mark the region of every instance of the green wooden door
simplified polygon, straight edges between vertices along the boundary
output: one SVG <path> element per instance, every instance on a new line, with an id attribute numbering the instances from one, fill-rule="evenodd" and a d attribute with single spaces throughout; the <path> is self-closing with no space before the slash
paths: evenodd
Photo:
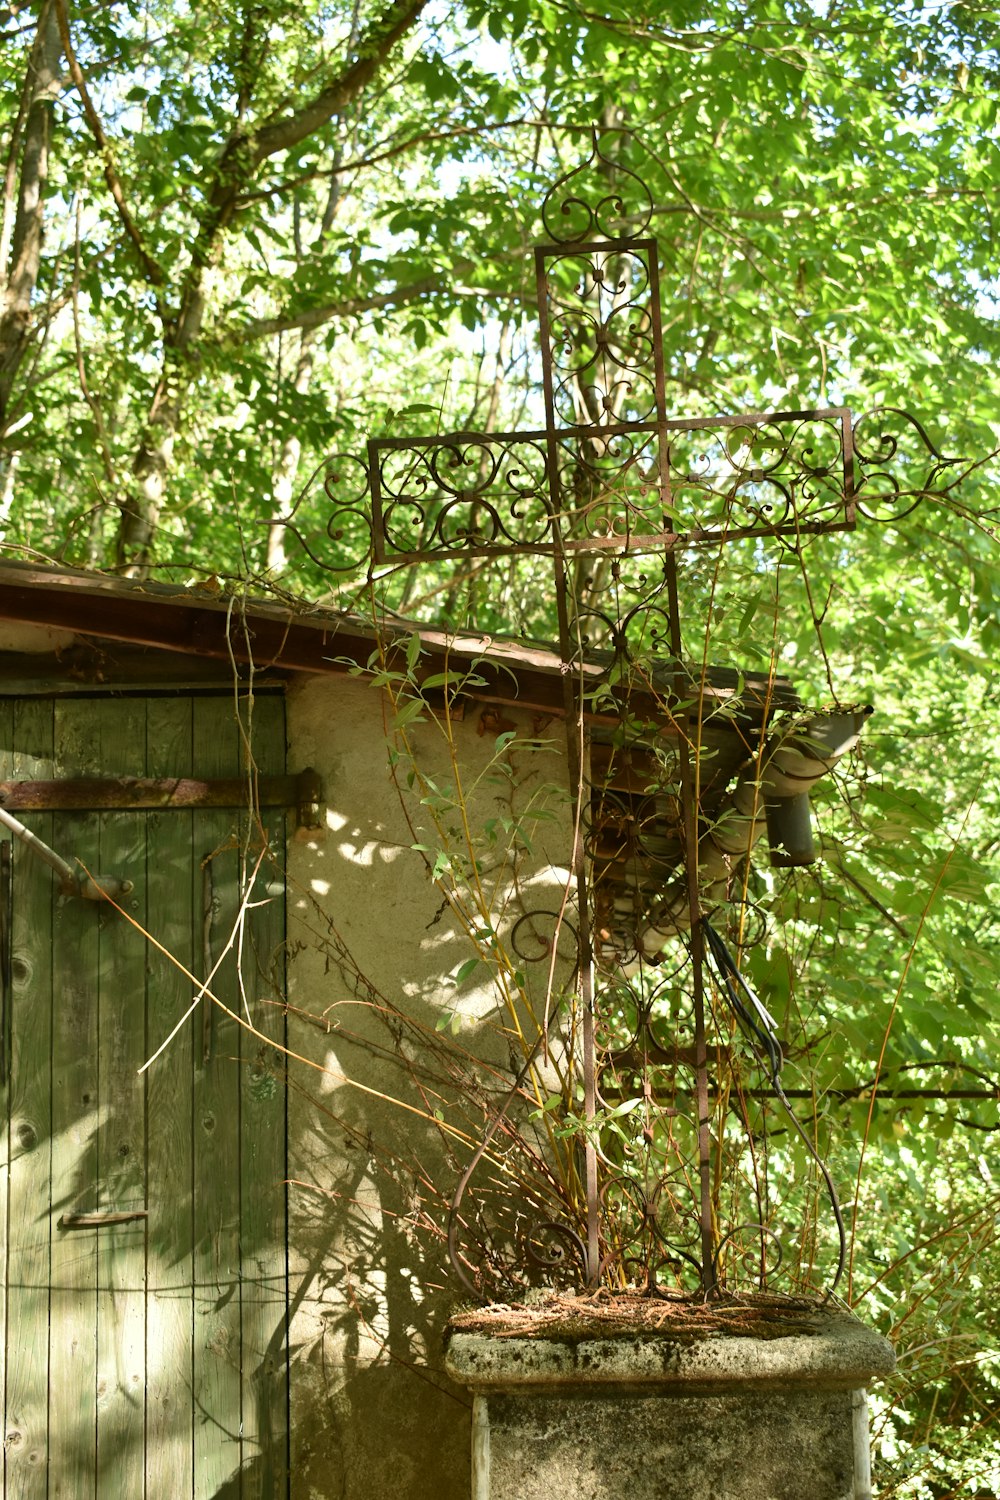
<path id="1" fill-rule="evenodd" d="M 51 871 L 17 840 L 11 845 L 12 885 L 2 1027 L 7 1109 L 4 1238 L 4 1496 L 170 1500 L 183 1496 L 277 1500 L 287 1494 L 285 1103 L 280 1043 L 284 902 L 281 875 L 283 814 L 169 810 L 23 813 L 23 821 L 64 857 L 79 857 L 91 872 L 131 879 L 135 887 L 123 903 L 139 928 L 110 906 L 60 894 Z M 134 776 L 228 778 L 248 770 L 232 697 L 164 695 L 0 700 L 0 779 Z M 283 702 L 266 696 L 254 702 L 252 743 L 259 773 L 284 771 Z M 189 1007 L 196 992 L 189 977 L 146 939 L 141 926 L 199 980 L 218 963 L 211 989 L 229 1010 L 250 1020 L 258 1035 L 203 1000 L 154 1064 L 139 1071 Z M 70 1227 L 96 1214 L 98 1226 Z"/>

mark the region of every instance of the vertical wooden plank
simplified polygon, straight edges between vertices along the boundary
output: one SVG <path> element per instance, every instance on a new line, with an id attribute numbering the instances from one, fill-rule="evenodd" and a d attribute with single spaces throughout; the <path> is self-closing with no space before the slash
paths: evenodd
<path id="1" fill-rule="evenodd" d="M 0 1388 L 3 1394 L 3 1424 L 0 1428 L 0 1442 L 6 1429 L 7 1332 L 6 1327 L 8 1289 L 8 1238 L 7 1229 L 8 1195 L 7 1189 L 11 1142 L 8 1084 L 9 1058 L 4 1050 L 9 1046 L 10 994 L 6 998 L 6 1011 L 0 1017 L 0 1094 L 4 1102 L 4 1115 L 0 1143 L 0 1161 L 2 1168 L 0 1199 L 0 1275 L 2 1282 L 0 1289 Z M 0 778 L 9 779 L 13 773 L 13 699 L 0 698 Z M 0 829 L 0 839 L 6 842 L 12 875 L 12 842 L 9 833 Z M 12 934 L 9 930 L 6 935 L 8 946 L 12 941 Z M 0 973 L 0 992 L 5 977 Z M 4 957 L 0 943 L 0 964 Z M 0 922 L 4 921 L 4 913 L 0 910 Z"/>
<path id="2" fill-rule="evenodd" d="M 14 732 L 13 728 L 14 714 L 14 699 L 7 697 L 0 697 L 0 779 L 9 779 L 13 777 Z"/>
<path id="3" fill-rule="evenodd" d="M 14 750 L 14 703 L 12 698 L 0 697 L 0 779 L 10 779 L 13 774 Z M 6 951 L 0 954 L 0 961 L 6 961 L 7 969 L 0 979 L 10 982 L 10 903 L 13 863 L 13 836 L 5 829 L 0 829 L 0 836 L 6 847 L 6 871 L 2 877 L 6 885 L 6 910 L 0 917 L 6 924 L 5 933 Z M 5 1091 L 9 1081 L 9 1058 L 10 998 L 0 991 L 0 1093 Z M 6 1191 L 0 1194 L 0 1280 L 6 1289 Z M 0 1389 L 4 1388 L 6 1352 L 5 1320 L 6 1293 L 4 1289 L 0 1294 Z M 5 1111 L 2 1144 L 0 1150 L 5 1167 L 8 1160 L 8 1137 L 9 1111 Z"/>
<path id="4" fill-rule="evenodd" d="M 56 1226 L 61 1214 L 93 1209 L 97 1170 L 97 1135 L 100 1118 L 98 1036 L 99 915 L 94 904 L 56 894 L 52 932 L 53 997 L 52 1078 L 50 1369 L 51 1390 L 49 1495 L 65 1500 L 80 1500 L 94 1493 L 96 1466 L 97 1296 L 96 1287 L 97 1230 L 67 1231 Z M 92 774 L 92 700 L 56 701 L 54 708 L 55 775 Z M 96 815 L 55 814 L 51 826 L 53 847 L 84 859 L 92 870 L 99 864 L 99 829 Z"/>
<path id="5" fill-rule="evenodd" d="M 147 1278 L 148 1304 L 146 1495 L 150 1497 L 190 1497 L 193 1492 L 193 1307 L 192 1284 L 193 1215 L 192 1080 L 195 1038 L 200 1039 L 200 1016 L 194 1015 L 148 1071 L 147 1167 L 149 1208 Z M 202 913 L 193 909 L 193 814 L 173 811 L 147 815 L 148 913 L 150 932 L 193 973 L 201 966 L 195 940 Z M 193 776 L 191 698 L 150 698 L 147 707 L 147 775 Z M 150 946 L 147 956 L 148 1047 L 151 1054 L 167 1036 L 192 1002 L 192 986 L 177 967 Z"/>
<path id="6" fill-rule="evenodd" d="M 7 1127 L 9 1173 L 7 1186 L 6 1335 L 4 1458 L 5 1495 L 18 1500 L 45 1500 L 49 1455 L 49 1382 L 50 1182 L 52 1139 L 50 1059 L 52 1019 L 53 884 L 51 873 L 20 844 L 13 849 L 14 929 L 11 960 L 9 1094 Z M 4 756 L 5 770 L 11 777 L 49 777 L 53 766 L 53 700 L 19 701 L 8 714 L 9 752 Z M 43 840 L 52 841 L 52 815 L 38 814 L 24 820 Z"/>
<path id="7" fill-rule="evenodd" d="M 146 1209 L 145 1078 L 137 1073 L 147 1054 L 145 1011 L 146 939 L 111 903 L 99 903 L 94 913 L 98 926 L 98 1084 L 100 1107 L 96 1146 L 96 1210 L 104 1213 Z M 144 1481 L 146 1351 L 145 1298 L 146 1224 L 141 1220 L 96 1231 L 97 1273 L 97 1500 L 119 1500 L 122 1495 L 142 1500 Z M 146 774 L 146 700 L 139 698 L 107 698 L 90 703 L 87 718 L 92 727 L 92 760 L 87 772 L 97 776 Z M 132 880 L 135 887 L 125 901 L 132 918 L 146 927 L 145 816 L 140 813 L 104 813 L 99 817 L 98 872 Z"/>
<path id="8" fill-rule="evenodd" d="M 247 1031 L 241 1037 L 241 1247 L 241 1294 L 243 1478 L 242 1500 L 276 1500 L 287 1493 L 287 1386 L 286 1127 L 283 1053 Z M 284 1040 L 284 1016 L 278 1004 L 284 993 L 284 814 L 272 808 L 261 813 L 263 828 L 251 820 L 245 858 L 245 883 L 251 879 L 264 836 L 269 850 L 260 866 L 250 900 L 265 903 L 251 909 L 241 958 L 244 987 L 255 1028 L 281 1045 Z M 254 702 L 252 738 L 255 759 L 261 774 L 281 774 L 285 768 L 284 700 L 264 697 Z"/>
<path id="9" fill-rule="evenodd" d="M 193 1194 L 194 1198 L 194 1500 L 210 1500 L 229 1481 L 239 1486 L 241 1366 L 240 1329 L 240 1027 L 213 1006 L 203 1051 L 195 1057 Z M 204 911 L 204 963 L 210 968 L 230 937 L 232 915 L 238 903 L 238 819 L 230 811 L 206 812 L 195 815 L 194 912 Z M 240 771 L 239 747 L 231 700 L 194 699 L 193 740 L 196 774 L 206 778 L 235 775 Z M 233 1011 L 240 1006 L 232 954 L 221 965 L 212 982 L 212 991 Z"/>

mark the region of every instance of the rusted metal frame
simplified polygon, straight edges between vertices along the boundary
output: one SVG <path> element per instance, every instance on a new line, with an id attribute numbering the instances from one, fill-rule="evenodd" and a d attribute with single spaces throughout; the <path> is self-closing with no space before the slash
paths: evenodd
<path id="1" fill-rule="evenodd" d="M 387 561 L 385 530 L 382 503 L 379 451 L 389 440 L 369 440 L 367 445 L 368 459 L 369 490 L 372 520 L 372 554 L 374 563 L 381 565 Z"/>
<path id="2" fill-rule="evenodd" d="M 711 531 L 701 528 L 684 533 L 671 531 L 642 533 L 626 538 L 619 536 L 598 536 L 539 543 L 463 544 L 452 547 L 440 546 L 427 552 L 402 552 L 394 550 L 381 559 L 396 565 L 441 561 L 450 557 L 471 558 L 492 558 L 521 555 L 551 556 L 558 552 L 565 554 L 613 551 L 635 555 L 674 546 L 682 542 L 689 545 L 706 545 L 724 540 L 731 541 L 777 536 L 802 536 L 854 531 L 855 522 L 799 522 L 770 527 L 760 525 L 728 528 Z"/>
<path id="3" fill-rule="evenodd" d="M 585 721 L 582 685 L 576 682 L 570 665 L 580 656 L 571 634 L 564 555 L 558 544 L 561 539 L 558 446 L 562 433 L 557 430 L 552 377 L 552 361 L 548 307 L 547 248 L 535 247 L 536 288 L 547 429 L 545 436 L 551 522 L 557 545 L 553 555 L 566 730 L 568 771 L 575 794 L 574 843 L 572 861 L 578 904 L 578 954 L 584 1082 L 584 1108 L 586 1131 L 583 1144 L 586 1208 L 586 1285 L 596 1287 L 600 1276 L 600 1207 L 596 1145 L 592 1135 L 597 1112 L 597 1082 L 594 1010 L 594 961 L 581 800 L 585 794 L 584 763 L 587 730 Z"/>
<path id="4" fill-rule="evenodd" d="M 664 380 L 656 391 L 657 414 L 654 419 L 614 420 L 599 425 L 567 424 L 556 428 L 550 349 L 547 345 L 543 360 L 543 382 L 546 386 L 547 428 L 488 434 L 464 431 L 418 438 L 403 437 L 372 439 L 368 447 L 375 562 L 401 565 L 449 556 L 478 557 L 554 554 L 557 547 L 563 551 L 621 550 L 638 552 L 672 546 L 681 538 L 692 543 L 768 535 L 803 535 L 855 529 L 855 510 L 853 476 L 854 455 L 850 409 L 842 407 L 763 412 L 701 418 L 672 418 L 667 415 Z M 558 430 L 558 442 L 591 439 L 597 430 L 604 441 L 619 435 L 657 434 L 661 475 L 668 467 L 666 434 L 758 427 L 806 421 L 831 421 L 839 424 L 843 465 L 844 519 L 813 522 L 796 515 L 784 523 L 757 524 L 711 529 L 695 528 L 686 533 L 647 530 L 627 537 L 553 537 L 553 541 L 477 543 L 465 540 L 405 551 L 388 546 L 382 502 L 381 455 L 396 452 L 425 453 L 466 443 L 486 444 L 495 450 L 517 443 L 545 445 L 552 493 L 551 474 L 558 455 L 551 435 Z M 574 247 L 537 247 L 535 272 L 549 254 L 565 260 L 589 252 L 646 254 L 650 296 L 649 311 L 654 330 L 654 369 L 662 370 L 662 330 L 659 309 L 659 283 L 655 241 L 642 240 L 611 245 L 594 242 Z M 548 316 L 540 311 L 548 289 L 539 285 L 539 318 L 543 343 L 549 338 Z M 560 513 L 561 496 L 555 495 L 551 521 Z"/>
<path id="5" fill-rule="evenodd" d="M 716 1289 L 716 1248 L 712 1201 L 711 1145 L 708 1079 L 708 1053 L 704 994 L 703 943 L 700 927 L 700 897 L 698 885 L 698 813 L 696 780 L 704 690 L 702 682 L 694 717 L 688 713 L 687 724 L 695 723 L 693 768 L 690 736 L 681 733 L 677 739 L 685 852 L 685 866 L 690 925 L 690 946 L 694 1024 L 694 1060 L 698 1147 L 699 1203 L 698 1219 L 701 1256 L 701 1281 L 704 1294 L 709 1295 Z M 654 326 L 654 375 L 657 418 L 660 425 L 657 456 L 663 504 L 667 514 L 672 502 L 666 435 L 671 427 L 667 413 L 658 264 L 655 242 L 649 260 L 651 314 Z M 675 668 L 675 698 L 680 703 L 686 697 L 683 664 L 684 652 L 681 625 L 676 551 L 670 548 L 664 555 L 664 574 L 667 591 L 670 639 Z"/>
<path id="6" fill-rule="evenodd" d="M 680 538 L 676 532 L 645 533 L 627 541 L 623 537 L 563 538 L 557 541 L 535 543 L 463 544 L 450 547 L 442 545 L 428 552 L 391 552 L 391 562 L 400 565 L 457 558 L 500 557 L 523 555 L 542 556 L 570 555 L 577 552 L 609 551 L 638 553 L 657 550 L 663 546 L 675 544 Z"/>
<path id="7" fill-rule="evenodd" d="M 962 1090 L 924 1089 L 878 1089 L 878 1099 L 881 1104 L 887 1101 L 929 1099 L 941 1102 L 952 1100 L 1000 1102 L 1000 1087 L 992 1089 L 966 1089 Z M 838 1103 L 846 1103 L 869 1099 L 873 1087 L 868 1084 L 848 1087 L 836 1087 L 824 1089 L 818 1096 L 816 1091 L 808 1088 L 782 1088 L 782 1092 L 788 1099 L 815 1100 L 821 1101 L 832 1100 Z M 770 1099 L 780 1097 L 771 1086 L 743 1087 L 742 1092 L 746 1097 L 756 1099 Z"/>
<path id="8" fill-rule="evenodd" d="M 670 418 L 664 413 L 663 419 L 611 420 L 600 425 L 599 432 L 603 436 L 640 432 L 652 433 L 709 430 L 721 427 L 753 427 L 784 421 L 837 420 L 849 434 L 851 430 L 851 409 L 844 407 L 793 410 L 759 411 L 740 415 L 721 415 L 701 418 Z M 485 433 L 473 430 L 463 430 L 423 437 L 388 437 L 369 440 L 368 451 L 371 458 L 385 451 L 416 451 L 470 442 L 486 442 L 500 444 L 511 442 L 544 442 L 552 435 L 548 428 Z M 566 424 L 553 429 L 562 440 L 594 435 L 595 427 L 587 424 Z M 623 245 L 600 247 L 606 252 L 615 249 L 626 250 L 633 247 Z M 560 258 L 567 258 L 567 247 L 562 247 Z M 849 446 L 845 441 L 844 450 L 846 456 Z"/>
<path id="9" fill-rule="evenodd" d="M 577 239 L 543 242 L 535 246 L 536 258 L 551 259 L 570 259 L 580 255 L 627 253 L 639 250 L 647 252 L 652 258 L 656 258 L 658 247 L 656 239 L 652 237 L 610 236 L 587 240 Z"/>
<path id="10" fill-rule="evenodd" d="M 668 424 L 658 253 L 656 240 L 635 243 L 646 245 L 645 264 L 649 280 L 649 314 L 652 322 L 653 376 L 656 436 L 656 460 L 658 473 L 661 514 L 665 522 L 671 511 L 673 496 L 671 484 L 667 436 Z M 667 589 L 670 648 L 673 659 L 672 691 L 675 702 L 683 702 L 691 686 L 683 681 L 683 654 L 676 583 L 676 546 L 680 538 L 674 534 L 663 546 L 663 577 Z M 653 1138 L 650 1115 L 654 1100 L 650 1060 L 652 1035 L 648 1026 L 643 1028 L 643 1048 L 639 1069 L 644 1099 L 646 1139 L 651 1146 Z M 684 788 L 690 782 L 687 773 L 687 743 L 683 724 L 670 723 L 670 728 L 677 741 L 678 763 L 681 774 L 682 813 L 684 806 Z M 644 1249 L 646 1292 L 656 1295 L 658 1268 L 654 1262 L 655 1241 L 651 1235 Z M 651 1226 L 647 1207 L 646 1233 Z"/>
<path id="11" fill-rule="evenodd" d="M 844 477 L 845 513 L 845 529 L 855 529 L 857 514 L 857 503 L 854 479 L 854 467 L 855 459 L 853 425 L 853 418 L 850 409 L 844 408 L 841 427 L 842 433 Z"/>
<path id="12" fill-rule="evenodd" d="M 589 551 L 616 554 L 662 552 L 675 702 L 691 696 L 684 670 L 676 550 L 677 542 L 718 544 L 744 537 L 817 534 L 854 528 L 854 452 L 850 413 L 842 407 L 684 419 L 668 416 L 657 251 L 654 239 L 610 237 L 536 246 L 535 265 L 546 423 L 545 429 L 489 434 L 456 432 L 427 438 L 398 437 L 371 441 L 368 446 L 375 560 L 399 566 L 450 557 L 552 556 L 556 589 L 562 710 L 566 723 L 569 773 L 580 797 L 586 784 L 587 729 L 598 720 L 584 709 L 588 668 L 582 663 L 569 594 L 567 559 Z M 802 422 L 837 424 L 844 470 L 841 510 L 834 484 L 833 519 L 808 520 L 797 514 L 794 501 L 788 521 L 767 523 L 764 510 L 753 524 L 699 528 L 681 537 L 672 527 L 655 531 L 644 512 L 638 516 L 640 530 L 633 536 L 627 510 L 624 536 L 573 536 L 572 494 L 560 490 L 561 462 L 574 444 L 626 435 L 655 434 L 663 519 L 666 523 L 671 505 L 670 434 L 785 427 Z M 640 362 L 645 391 L 653 387 L 655 410 L 634 421 L 560 422 L 555 399 L 572 374 L 561 375 L 551 336 L 551 309 L 564 299 L 554 299 L 548 271 L 551 261 L 574 262 L 583 268 L 596 257 L 604 264 L 618 254 L 640 261 L 647 280 L 636 310 L 652 327 L 651 350 Z M 382 465 L 389 454 L 410 454 L 414 462 L 435 463 L 434 455 L 463 444 L 488 444 L 498 455 L 530 444 L 544 459 L 546 471 L 535 492 L 548 511 L 548 538 L 526 543 L 509 536 L 488 542 L 458 533 L 452 539 L 437 530 L 432 507 L 424 516 L 423 537 L 413 550 L 396 551 L 387 535 Z M 713 1210 L 709 1066 L 719 1065 L 718 1048 L 709 1049 L 704 940 L 698 884 L 699 768 L 706 682 L 680 734 L 682 833 L 687 852 L 685 885 L 689 919 L 695 1033 L 692 1057 L 697 1115 L 699 1197 L 700 1273 L 704 1296 L 718 1290 L 720 1257 L 728 1236 L 719 1241 Z M 595 1040 L 594 956 L 587 847 L 577 831 L 572 858 L 580 915 L 579 949 L 584 1071 L 587 1245 L 578 1245 L 591 1285 L 600 1275 L 598 1161 L 593 1128 L 603 1099 Z M 836 459 L 811 471 L 807 455 L 797 459 L 797 476 L 836 476 Z M 648 1094 L 651 1059 L 648 1049 L 639 1062 Z M 392 491 L 393 507 L 407 500 L 403 481 Z M 646 1261 L 650 1291 L 655 1287 L 656 1271 L 651 1254 Z M 601 306 L 597 313 L 598 348 L 593 358 L 601 365 Z M 796 465 L 791 433 L 781 456 Z M 765 479 L 765 470 L 746 467 L 749 480 Z M 583 269 L 584 302 L 589 298 L 589 276 Z M 620 727 L 621 714 L 599 720 Z M 653 607 L 659 588 L 643 602 Z M 595 288 L 606 284 L 595 271 Z"/>
<path id="13" fill-rule="evenodd" d="M 878 1089 L 878 1099 L 880 1103 L 898 1100 L 977 1101 L 1000 1103 L 1000 1085 L 994 1088 L 940 1089 Z M 872 1092 L 872 1083 L 824 1088 L 821 1092 L 805 1087 L 781 1089 L 786 1098 L 822 1102 L 849 1103 L 868 1099 Z M 771 1085 L 743 1086 L 740 1091 L 744 1097 L 759 1100 L 775 1099 L 779 1096 Z M 679 1057 L 656 1048 L 656 1065 L 661 1068 L 693 1065 L 688 1056 Z M 602 1090 L 607 1102 L 616 1102 L 625 1097 L 627 1092 L 612 1084 Z M 619 1067 L 639 1069 L 639 1058 L 625 1053 L 614 1058 Z M 710 1075 L 709 1086 L 712 1091 L 725 1092 L 725 1087 Z M 709 1048 L 709 1064 L 719 1060 L 711 1055 L 717 1049 Z M 690 1093 L 688 1088 L 678 1087 L 678 1093 Z"/>
<path id="14" fill-rule="evenodd" d="M 694 727 L 694 767 L 691 738 L 682 734 L 678 741 L 682 820 L 684 832 L 686 881 L 689 913 L 694 1031 L 694 1060 L 698 1147 L 699 1204 L 698 1222 L 701 1253 L 701 1280 L 703 1294 L 710 1295 L 717 1289 L 715 1231 L 712 1207 L 712 1171 L 703 949 L 698 871 L 697 759 L 700 741 L 701 699 L 699 695 L 696 713 L 688 716 L 687 722 Z M 666 554 L 664 562 L 667 585 L 671 647 L 678 669 L 678 698 L 681 688 L 683 645 L 680 623 L 678 578 L 675 552 Z"/>

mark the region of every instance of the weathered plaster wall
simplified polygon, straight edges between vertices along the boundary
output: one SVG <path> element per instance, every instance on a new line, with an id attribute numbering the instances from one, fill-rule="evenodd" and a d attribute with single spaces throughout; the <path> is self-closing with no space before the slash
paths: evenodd
<path id="1" fill-rule="evenodd" d="M 70 632 L 32 625 L 24 625 L 5 621 L 0 623 L 0 652 L 46 653 L 63 650 L 73 645 L 78 638 Z"/>
<path id="2" fill-rule="evenodd" d="M 293 1493 L 300 1500 L 356 1500 L 395 1496 L 413 1500 L 465 1500 L 469 1492 L 469 1399 L 443 1372 L 441 1336 L 454 1300 L 440 1244 L 407 1233 L 406 1217 L 430 1195 L 410 1169 L 415 1156 L 428 1179 L 450 1191 L 465 1154 L 450 1159 L 436 1129 L 377 1095 L 385 1091 L 422 1106 L 397 1056 L 419 1050 L 382 1009 L 397 1007 L 433 1035 L 441 1016 L 462 1013 L 457 1040 L 474 1053 L 505 1054 L 508 1044 L 497 1036 L 495 993 L 475 975 L 456 985 L 454 975 L 473 953 L 413 844 L 426 842 L 433 862 L 440 840 L 416 792 L 407 791 L 405 760 L 393 785 L 386 745 L 386 698 L 363 679 L 310 680 L 293 687 L 288 700 L 289 769 L 313 765 L 323 777 L 327 804 L 323 831 L 291 843 L 288 860 L 289 987 L 291 1048 L 326 1071 L 293 1064 L 294 1087 L 290 1097 Z M 475 709 L 452 732 L 473 828 L 528 812 L 532 853 L 522 852 L 517 890 L 502 865 L 504 844 L 481 851 L 486 884 L 496 884 L 498 925 L 507 932 L 521 909 L 559 908 L 568 874 L 565 866 L 570 833 L 560 727 L 514 709 L 495 714 Z M 418 770 L 443 788 L 455 781 L 449 744 L 440 722 L 431 719 L 411 729 Z M 518 737 L 497 756 L 497 734 L 513 731 Z M 544 985 L 548 963 L 535 965 L 534 985 Z M 532 809 L 553 812 L 552 820 L 533 820 Z"/>

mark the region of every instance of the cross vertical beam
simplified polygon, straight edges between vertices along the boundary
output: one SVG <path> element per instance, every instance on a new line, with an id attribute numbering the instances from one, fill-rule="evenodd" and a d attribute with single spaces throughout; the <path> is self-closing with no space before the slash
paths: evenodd
<path id="1" fill-rule="evenodd" d="M 568 571 L 583 558 L 569 559 L 562 543 L 565 524 L 573 533 L 576 507 L 601 509 L 600 479 L 609 480 L 605 461 L 617 445 L 634 441 L 645 458 L 640 484 L 658 494 L 669 614 L 670 650 L 676 669 L 675 700 L 684 701 L 683 650 L 670 497 L 668 422 L 657 248 L 654 240 L 631 237 L 535 247 L 535 267 L 544 399 L 549 508 L 554 544 L 553 564 L 566 711 L 568 761 L 571 783 L 583 796 L 587 747 L 583 697 L 569 667 L 582 659 L 578 588 L 569 585 Z M 709 1296 L 716 1285 L 708 1073 L 702 942 L 699 926 L 697 768 L 699 726 L 680 738 L 681 789 L 691 938 L 698 1141 L 699 1223 L 702 1291 Z M 593 921 L 582 919 L 578 930 L 584 1090 L 587 1283 L 598 1283 L 601 1263 L 598 1165 L 595 1134 L 599 1097 L 595 1039 Z M 580 915 L 593 911 L 578 816 L 573 864 Z M 581 390 L 581 350 L 567 338 L 572 329 L 584 347 L 589 384 Z M 631 516 L 626 508 L 626 530 L 617 540 L 628 548 Z M 568 493 L 566 470 L 583 480 Z M 561 342 L 553 341 L 553 325 L 564 330 Z M 648 1285 L 655 1286 L 655 1267 L 647 1268 Z"/>

